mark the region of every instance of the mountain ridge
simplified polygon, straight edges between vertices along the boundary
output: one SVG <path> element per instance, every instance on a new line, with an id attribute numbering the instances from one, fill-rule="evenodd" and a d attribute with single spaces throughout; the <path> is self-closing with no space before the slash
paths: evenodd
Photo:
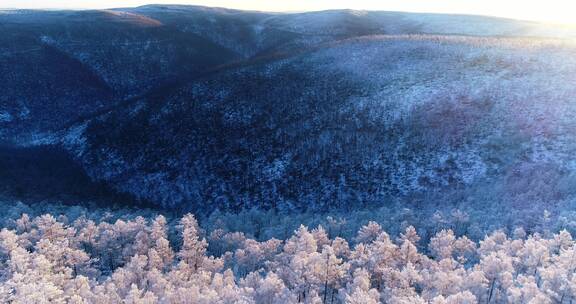
<path id="1" fill-rule="evenodd" d="M 503 203 L 517 204 L 526 199 L 556 204 L 573 196 L 566 186 L 573 184 L 566 157 L 574 146 L 568 136 L 572 124 L 563 117 L 575 109 L 568 104 L 570 74 L 574 45 L 560 29 L 547 36 L 551 29 L 519 21 L 485 17 L 369 12 L 332 11 L 297 14 L 273 14 L 190 7 L 147 6 L 121 10 L 41 13 L 37 19 L 0 16 L 0 25 L 10 33 L 3 38 L 9 48 L 0 53 L 0 67 L 14 60 L 22 61 L 21 69 L 12 69 L 0 82 L 0 138 L 13 146 L 53 146 L 65 149 L 91 179 L 140 200 L 183 211 L 208 212 L 217 208 L 232 210 L 255 207 L 279 209 L 330 209 L 385 204 L 393 200 L 441 202 L 477 201 L 482 188 L 499 186 L 502 197 L 492 197 L 490 204 Z M 517 172 L 543 171 L 564 183 L 510 179 Z M 537 190 L 508 194 L 510 188 L 523 189 L 532 183 L 544 183 L 552 196 Z M 72 61 L 59 60 L 59 71 L 50 65 L 58 53 Z M 526 104 L 525 99 L 549 100 L 548 110 L 538 102 Z M 44 84 L 31 89 L 37 81 Z"/>

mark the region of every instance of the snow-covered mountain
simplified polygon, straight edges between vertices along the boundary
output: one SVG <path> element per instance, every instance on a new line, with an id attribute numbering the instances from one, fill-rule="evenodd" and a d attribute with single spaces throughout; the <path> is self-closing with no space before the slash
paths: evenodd
<path id="1" fill-rule="evenodd" d="M 52 147 L 62 151 L 94 181 L 147 202 L 183 210 L 210 211 L 217 207 L 232 209 L 249 207 L 319 209 L 382 205 L 395 200 L 427 204 L 504 203 L 522 206 L 535 203 L 557 204 L 574 198 L 575 113 L 576 79 L 575 30 L 522 21 L 474 16 L 416 14 L 388 12 L 334 11 L 296 14 L 278 14 L 183 6 L 148 6 L 102 11 L 57 12 L 23 11 L 0 14 L 0 89 L 0 136 L 5 146 L 30 149 Z"/>

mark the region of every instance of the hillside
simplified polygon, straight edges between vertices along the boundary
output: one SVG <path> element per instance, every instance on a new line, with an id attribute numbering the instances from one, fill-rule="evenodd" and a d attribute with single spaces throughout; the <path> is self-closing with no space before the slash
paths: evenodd
<path id="1" fill-rule="evenodd" d="M 168 205 L 183 205 L 198 210 L 215 204 L 229 208 L 248 206 L 318 208 L 353 208 L 360 205 L 380 204 L 394 197 L 436 194 L 437 198 L 425 198 L 431 203 L 470 197 L 480 187 L 505 187 L 495 193 L 510 203 L 553 202 L 571 195 L 570 159 L 574 146 L 568 134 L 573 130 L 573 108 L 565 97 L 574 95 L 570 76 L 576 67 L 569 61 L 575 46 L 562 43 L 536 43 L 532 40 L 484 39 L 480 42 L 475 38 L 423 36 L 394 37 L 377 36 L 345 41 L 317 51 L 274 62 L 224 71 L 166 92 L 162 97 L 144 98 L 123 109 L 114 111 L 78 125 L 72 148 L 91 176 L 108 180 L 121 190 Z M 532 100 L 547 100 L 545 105 Z M 547 79 L 556 79 L 552 86 Z"/>
<path id="2" fill-rule="evenodd" d="M 476 206 L 505 204 L 517 208 L 545 204 L 551 209 L 574 198 L 573 154 L 576 144 L 573 138 L 575 106 L 571 102 L 576 69 L 574 31 L 534 23 L 489 17 L 381 12 L 335 11 L 295 14 L 278 14 L 183 6 L 146 6 L 137 8 L 96 11 L 45 12 L 39 11 L 10 11 L 0 14 L 0 46 L 0 81 L 0 137 L 6 146 L 40 150 L 48 146 L 64 152 L 81 175 L 141 201 L 175 209 L 203 213 L 219 208 L 230 210 L 258 207 L 286 210 L 348 210 L 400 201 L 421 206 L 453 205 Z M 22 187 L 16 179 L 4 178 L 5 187 Z M 13 162 L 7 168 L 19 168 Z"/>

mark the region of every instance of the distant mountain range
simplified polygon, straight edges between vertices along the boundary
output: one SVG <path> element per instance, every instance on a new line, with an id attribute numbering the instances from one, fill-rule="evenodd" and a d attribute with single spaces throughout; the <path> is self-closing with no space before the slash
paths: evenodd
<path id="1" fill-rule="evenodd" d="M 576 30 L 523 21 L 474 16 L 352 11 L 346 10 L 291 14 L 275 14 L 189 6 L 156 6 L 96 11 L 38 11 L 24 10 L 0 12 L 0 155 L 13 155 L 0 161 L 0 189 L 5 195 L 65 199 L 50 190 L 52 182 L 74 194 L 90 188 L 91 198 L 116 192 L 146 203 L 182 210 L 205 211 L 256 207 L 286 209 L 348 209 L 402 200 L 432 204 L 502 202 L 514 204 L 553 203 L 571 199 L 575 193 L 576 111 Z"/>

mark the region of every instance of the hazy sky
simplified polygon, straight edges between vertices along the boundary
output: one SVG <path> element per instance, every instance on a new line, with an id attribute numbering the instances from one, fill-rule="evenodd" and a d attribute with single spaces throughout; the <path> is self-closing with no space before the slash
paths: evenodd
<path id="1" fill-rule="evenodd" d="M 129 7 L 152 3 L 161 4 L 189 4 L 269 11 L 303 11 L 346 8 L 355 9 L 427 12 L 458 13 L 499 16 L 523 19 L 539 20 L 566 23 L 576 23 L 576 1 L 572 0 L 344 0 L 340 1 L 330 0 L 199 0 L 81 0 L 0 0 L 0 7 L 9 8 L 72 8 L 76 9 L 91 8 Z"/>

